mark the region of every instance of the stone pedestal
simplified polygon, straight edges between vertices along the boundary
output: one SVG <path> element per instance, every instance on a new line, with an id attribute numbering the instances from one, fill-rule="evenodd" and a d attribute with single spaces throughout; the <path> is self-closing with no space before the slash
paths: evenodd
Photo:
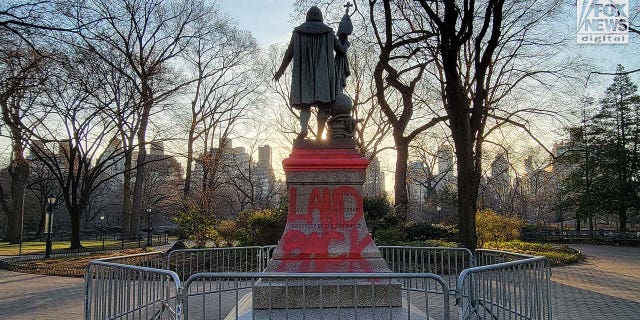
<path id="1" fill-rule="evenodd" d="M 308 141 L 296 144 L 289 158 L 283 161 L 289 196 L 289 209 L 285 230 L 273 254 L 273 258 L 267 265 L 266 272 L 310 273 L 375 272 L 391 272 L 366 227 L 363 208 L 363 186 L 369 161 L 361 157 L 352 139 L 344 139 L 325 144 Z M 362 280 L 355 284 L 349 296 L 362 292 L 363 299 L 376 304 L 397 306 L 401 305 L 400 283 L 372 286 L 371 281 Z M 254 288 L 253 305 L 256 310 L 263 307 L 276 308 L 303 308 L 304 302 L 284 297 L 285 288 L 271 284 L 267 287 L 258 285 Z M 363 302 L 352 299 L 341 299 L 342 294 L 327 294 L 336 302 L 324 301 L 326 307 L 336 306 L 339 300 L 344 304 L 340 307 L 358 307 Z M 288 283 L 287 290 L 290 296 L 298 290 L 303 291 L 294 283 Z M 327 280 L 318 285 L 330 291 Z M 308 282 L 305 287 L 306 292 L 315 292 Z M 371 298 L 372 288 L 375 295 L 381 299 Z M 323 305 L 323 301 L 318 301 L 311 304 Z M 267 307 L 266 297 L 271 297 Z"/>
<path id="2" fill-rule="evenodd" d="M 291 156 L 283 161 L 289 197 L 289 209 L 285 230 L 273 254 L 273 258 L 267 266 L 267 272 L 390 272 L 367 228 L 364 217 L 362 193 L 366 175 L 366 169 L 369 163 L 368 159 L 361 157 L 351 139 L 346 139 L 324 144 L 307 141 L 294 146 Z"/>
<path id="3" fill-rule="evenodd" d="M 302 319 L 312 320 L 331 319 L 360 319 L 377 320 L 400 319 L 423 320 L 432 320 L 421 309 L 411 304 L 406 300 L 402 300 L 398 305 L 389 307 L 388 304 L 377 305 L 373 307 L 365 305 L 363 306 L 319 308 L 316 307 L 279 309 L 273 308 L 258 308 L 251 302 L 258 300 L 249 293 L 241 298 L 239 302 L 224 319 L 229 320 L 279 320 Z"/>

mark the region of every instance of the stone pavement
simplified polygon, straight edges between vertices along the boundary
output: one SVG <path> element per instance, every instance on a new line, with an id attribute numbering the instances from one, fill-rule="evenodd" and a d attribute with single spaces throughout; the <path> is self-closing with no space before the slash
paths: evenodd
<path id="1" fill-rule="evenodd" d="M 640 247 L 599 246 L 589 245 L 569 245 L 583 252 L 586 256 L 586 261 L 575 265 L 552 268 L 551 289 L 554 318 L 559 320 L 572 319 L 640 319 Z"/>
<path id="2" fill-rule="evenodd" d="M 554 318 L 558 320 L 577 319 L 616 319 L 625 320 L 640 319 L 640 247 L 599 246 L 587 245 L 570 245 L 586 254 L 587 260 L 583 263 L 570 266 L 553 268 L 551 290 Z M 0 270 L 0 319 L 5 320 L 83 319 L 84 283 L 83 279 L 33 275 Z"/>
<path id="3" fill-rule="evenodd" d="M 83 319 L 84 283 L 84 278 L 71 278 L 18 273 L 0 269 L 0 319 L 7 320 L 14 320 L 79 319 Z"/>

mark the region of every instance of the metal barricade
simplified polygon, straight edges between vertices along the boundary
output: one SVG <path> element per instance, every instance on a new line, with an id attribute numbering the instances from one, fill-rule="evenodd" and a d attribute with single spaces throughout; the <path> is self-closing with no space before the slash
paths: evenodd
<path id="1" fill-rule="evenodd" d="M 272 258 L 275 250 L 277 246 L 275 245 L 272 245 L 268 246 L 263 246 L 261 250 L 261 256 L 262 264 L 260 270 L 261 271 L 265 271 L 266 268 L 268 263 Z"/>
<path id="2" fill-rule="evenodd" d="M 456 283 L 457 277 L 463 270 L 474 266 L 474 257 L 471 251 L 465 248 L 431 247 L 415 247 L 393 246 L 379 246 L 383 258 L 393 273 L 432 273 L 440 275 L 446 280 L 449 287 L 454 288 Z"/>
<path id="3" fill-rule="evenodd" d="M 182 319 L 181 283 L 177 275 L 171 271 L 148 267 L 128 265 L 98 260 L 94 260 L 88 265 L 85 277 L 85 319 Z"/>
<path id="4" fill-rule="evenodd" d="M 302 273 L 198 273 L 189 278 L 184 284 L 184 319 L 198 320 L 204 319 L 376 319 L 450 319 L 450 306 L 447 283 L 439 276 L 429 273 Z"/>
<path id="5" fill-rule="evenodd" d="M 501 259 L 521 259 L 511 261 L 484 265 L 463 270 L 458 279 L 455 293 L 457 309 L 460 319 L 513 319 L 552 319 L 552 315 L 549 291 L 549 283 L 551 274 L 548 262 L 544 257 L 529 257 L 523 259 L 524 255 L 485 251 L 476 256 L 481 262 L 495 261 Z"/>
<path id="6" fill-rule="evenodd" d="M 204 272 L 259 272 L 264 270 L 264 266 L 270 257 L 265 255 L 263 247 L 255 246 L 250 247 L 211 248 L 203 249 L 185 249 L 175 250 L 169 253 L 167 257 L 167 269 L 174 271 L 179 275 L 180 279 L 186 279 L 197 273 Z"/>
<path id="7" fill-rule="evenodd" d="M 434 319 L 450 319 L 449 298 L 455 296 L 456 307 L 453 316 L 462 319 L 492 318 L 551 319 L 549 290 L 550 268 L 546 258 L 492 250 L 477 250 L 474 256 L 468 249 L 452 248 L 405 247 L 392 246 L 380 247 L 383 256 L 393 273 L 263 273 L 275 246 L 253 247 L 176 250 L 167 255 L 160 253 L 139 254 L 92 261 L 86 271 L 85 319 L 180 319 L 183 312 L 192 319 L 232 319 L 243 312 L 242 306 L 247 306 L 247 299 L 254 297 L 264 305 L 257 309 L 260 317 L 268 318 L 274 312 L 296 319 L 300 318 L 315 319 L 357 318 L 366 319 L 409 319 L 429 316 Z M 409 308 L 409 312 L 398 317 L 399 304 Z M 384 304 L 391 295 L 403 301 Z M 393 295 L 385 294 L 385 286 L 395 290 Z M 182 290 L 180 279 L 187 279 Z"/>
<path id="8" fill-rule="evenodd" d="M 500 263 L 515 261 L 526 259 L 534 257 L 535 256 L 525 254 L 509 252 L 495 250 L 485 249 L 476 249 L 474 255 L 474 266 L 479 266 L 492 265 Z"/>
<path id="9" fill-rule="evenodd" d="M 166 269 L 165 263 L 164 254 L 160 252 L 148 252 L 150 253 L 145 253 L 122 256 L 118 256 L 94 260 L 95 261 L 99 261 L 108 262 L 116 264 L 136 266 L 159 269 Z"/>

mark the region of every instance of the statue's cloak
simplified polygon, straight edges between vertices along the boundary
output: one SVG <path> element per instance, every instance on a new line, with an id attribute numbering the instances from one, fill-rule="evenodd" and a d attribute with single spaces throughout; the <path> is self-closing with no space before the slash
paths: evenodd
<path id="1" fill-rule="evenodd" d="M 340 52 L 344 50 L 337 41 L 333 30 L 322 22 L 306 22 L 295 28 L 285 56 L 285 61 L 293 59 L 290 99 L 290 104 L 295 107 L 306 105 L 328 104 L 335 102 L 336 90 L 336 83 L 334 50 Z"/>

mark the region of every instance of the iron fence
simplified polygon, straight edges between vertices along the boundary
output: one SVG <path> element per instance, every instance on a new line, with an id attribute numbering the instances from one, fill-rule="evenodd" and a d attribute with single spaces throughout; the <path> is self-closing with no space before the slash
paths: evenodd
<path id="1" fill-rule="evenodd" d="M 183 249 L 171 251 L 167 257 L 167 269 L 171 270 L 177 273 L 181 279 L 186 279 L 197 273 L 204 272 L 259 272 L 263 271 L 270 256 L 270 251 L 267 247 L 252 246 L 250 247 L 217 248 L 197 249 Z"/>
<path id="2" fill-rule="evenodd" d="M 518 260 L 510 260 L 524 256 L 520 255 L 503 254 L 493 251 L 491 252 L 481 252 L 476 257 L 484 257 L 480 261 L 485 262 L 498 261 L 503 258 L 510 261 L 491 264 L 486 264 L 463 270 L 458 279 L 455 292 L 456 302 L 460 319 L 552 319 L 552 315 L 549 291 L 549 285 L 551 274 L 549 264 L 545 257 L 528 257 Z"/>
<path id="3" fill-rule="evenodd" d="M 65 257 L 86 255 L 97 252 L 106 252 L 147 247 L 147 238 L 138 236 L 129 239 L 116 235 L 106 235 L 104 245 L 95 245 L 87 247 L 83 247 L 76 249 L 62 248 L 52 249 L 51 257 Z M 42 241 L 43 248 L 38 250 L 32 250 L 22 249 L 18 246 L 10 250 L 6 255 L 26 256 L 36 258 L 43 258 L 45 254 L 44 249 L 44 241 Z M 167 234 L 154 234 L 151 238 L 151 246 L 158 246 L 167 245 L 169 242 Z M 99 235 L 83 236 L 81 241 L 99 241 L 103 239 Z M 61 236 L 61 239 L 52 239 L 52 241 L 65 241 L 69 240 Z M 26 260 L 31 258 L 26 258 Z"/>
<path id="4" fill-rule="evenodd" d="M 597 230 L 544 230 L 523 232 L 522 237 L 525 240 L 530 241 L 551 242 L 574 243 L 581 243 L 585 242 L 590 243 L 609 243 L 640 244 L 640 231 L 632 231 L 604 230 L 601 229 Z"/>
<path id="5" fill-rule="evenodd" d="M 85 319 L 182 319 L 181 284 L 180 279 L 174 272 L 162 269 L 163 261 L 162 254 L 151 253 L 111 259 L 107 261 L 103 260 L 94 260 L 87 267 L 85 278 Z M 132 263 L 137 265 L 129 265 L 124 263 Z"/>
<path id="6" fill-rule="evenodd" d="M 490 250 L 477 250 L 473 255 L 469 250 L 454 248 L 380 247 L 383 256 L 391 269 L 392 273 L 264 273 L 264 269 L 272 254 L 274 246 L 191 250 L 176 250 L 166 255 L 155 253 L 112 258 L 91 262 L 86 273 L 86 319 L 247 319 L 269 319 L 279 317 L 314 319 L 447 319 L 501 319 L 505 318 L 532 319 L 551 319 L 549 290 L 550 267 L 545 258 Z"/>
<path id="7" fill-rule="evenodd" d="M 474 266 L 474 256 L 471 251 L 465 248 L 425 247 L 382 246 L 380 248 L 383 258 L 393 273 L 433 273 L 441 276 L 446 280 L 449 287 L 455 287 L 455 282 L 459 274 L 465 269 Z"/>
<path id="8" fill-rule="evenodd" d="M 450 306 L 447 283 L 439 276 L 429 273 L 360 273 L 356 274 L 334 273 L 198 273 L 189 278 L 184 284 L 184 319 L 196 320 L 201 319 L 450 319 Z"/>
<path id="9" fill-rule="evenodd" d="M 114 264 L 135 266 L 158 269 L 166 269 L 165 259 L 165 255 L 161 252 L 151 252 L 147 253 L 143 253 L 123 256 L 110 257 L 97 260 L 97 261 L 108 262 Z"/>

